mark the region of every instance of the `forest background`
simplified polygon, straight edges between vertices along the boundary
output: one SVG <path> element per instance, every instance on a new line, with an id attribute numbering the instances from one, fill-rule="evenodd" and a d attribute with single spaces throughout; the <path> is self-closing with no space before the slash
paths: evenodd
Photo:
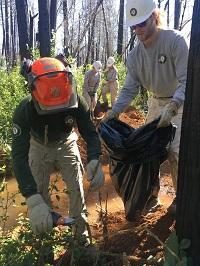
<path id="1" fill-rule="evenodd" d="M 54 56 L 60 52 L 64 53 L 70 61 L 77 84 L 79 93 L 81 93 L 84 74 L 85 70 L 91 67 L 94 60 L 101 60 L 104 66 L 107 58 L 113 55 L 116 59 L 119 76 L 120 88 L 122 87 L 126 73 L 125 67 L 127 55 L 137 42 L 136 35 L 127 28 L 125 23 L 124 0 L 117 1 L 111 0 L 104 1 L 102 0 L 46 0 L 30 1 L 26 0 L 0 0 L 0 46 L 1 50 L 0 57 L 0 163 L 1 184 L 0 189 L 0 210 L 0 220 L 2 228 L 1 235 L 1 240 L 4 245 L 1 245 L 1 265 L 13 265 L 11 264 L 3 264 L 11 253 L 13 264 L 17 259 L 17 245 L 22 238 L 25 244 L 21 246 L 23 250 L 20 265 L 24 265 L 24 259 L 30 261 L 35 261 L 42 250 L 34 249 L 29 253 L 31 244 L 37 245 L 42 244 L 40 240 L 32 238 L 26 219 L 21 217 L 19 221 L 22 227 L 27 229 L 27 231 L 20 231 L 20 235 L 21 239 L 16 239 L 16 235 L 6 231 L 5 226 L 8 215 L 9 206 L 15 204 L 15 195 L 5 194 L 7 186 L 6 182 L 10 172 L 10 151 L 12 119 L 13 110 L 22 98 L 28 93 L 26 81 L 19 74 L 21 61 L 25 58 L 35 59 L 41 56 Z M 158 6 L 165 12 L 165 17 L 166 25 L 182 31 L 186 36 L 189 42 L 190 38 L 192 13 L 194 1 L 190 0 L 165 0 L 157 2 Z M 144 108 L 144 102 L 136 99 L 135 105 L 139 104 L 139 108 Z M 53 242 L 58 240 L 53 236 L 49 241 Z M 27 244 L 28 240 L 28 249 L 24 248 Z"/>

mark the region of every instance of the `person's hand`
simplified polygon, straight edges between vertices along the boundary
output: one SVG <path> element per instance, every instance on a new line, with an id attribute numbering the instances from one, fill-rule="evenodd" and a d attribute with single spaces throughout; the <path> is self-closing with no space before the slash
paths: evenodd
<path id="1" fill-rule="evenodd" d="M 99 189 L 104 183 L 105 178 L 102 170 L 102 166 L 99 160 L 95 159 L 93 159 L 88 163 L 86 167 L 87 173 L 87 179 L 90 183 L 89 191 L 95 191 Z"/>
<path id="2" fill-rule="evenodd" d="M 157 126 L 158 128 L 163 127 L 165 127 L 169 125 L 173 116 L 175 116 L 178 112 L 178 106 L 176 102 L 172 101 L 164 107 L 161 113 L 161 116 Z"/>
<path id="3" fill-rule="evenodd" d="M 34 194 L 26 199 L 26 203 L 28 207 L 29 216 L 30 222 L 31 227 L 34 233 L 38 235 L 42 233 L 51 231 L 53 227 L 53 221 L 50 208 L 44 201 L 41 195 L 39 194 Z"/>
<path id="4" fill-rule="evenodd" d="M 109 110 L 105 115 L 101 121 L 102 122 L 106 123 L 108 121 L 114 118 L 118 118 L 119 117 L 119 113 L 117 113 L 111 110 Z"/>

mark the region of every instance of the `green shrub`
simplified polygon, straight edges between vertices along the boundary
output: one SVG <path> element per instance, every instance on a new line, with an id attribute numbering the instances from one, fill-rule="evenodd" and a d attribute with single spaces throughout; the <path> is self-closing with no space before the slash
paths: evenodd
<path id="1" fill-rule="evenodd" d="M 0 146 L 1 148 L 3 144 L 8 144 L 9 146 L 11 142 L 12 130 L 12 118 L 14 109 L 21 100 L 27 93 L 27 92 L 24 79 L 20 74 L 19 76 L 19 70 L 20 69 L 16 68 L 11 71 L 13 72 L 7 73 L 6 71 L 0 70 L 0 81 L 1 79 L 0 86 Z"/>

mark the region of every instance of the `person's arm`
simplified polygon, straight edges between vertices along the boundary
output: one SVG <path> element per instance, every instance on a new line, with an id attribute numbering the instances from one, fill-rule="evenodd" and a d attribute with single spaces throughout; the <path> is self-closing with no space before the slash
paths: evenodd
<path id="1" fill-rule="evenodd" d="M 177 115 L 179 107 L 184 103 L 185 97 L 185 91 L 187 75 L 188 52 L 188 47 L 186 42 L 183 36 L 179 35 L 177 35 L 173 44 L 172 50 L 172 54 L 174 61 L 174 63 L 176 74 L 178 81 L 178 85 L 176 89 L 172 99 L 163 109 L 161 113 L 160 119 L 158 124 L 157 127 L 164 127 L 169 125 L 171 121 L 172 118 L 176 115 Z"/>
<path id="2" fill-rule="evenodd" d="M 99 159 L 99 157 L 101 154 L 101 144 L 97 133 L 95 127 L 90 118 L 90 113 L 86 103 L 82 97 L 80 97 L 79 100 L 78 110 L 76 120 L 77 118 L 77 123 L 78 129 L 81 135 L 86 142 L 87 144 L 87 158 L 88 162 L 86 167 L 87 173 L 87 179 L 90 183 L 89 191 L 95 191 L 100 189 L 100 188 L 104 183 L 104 179 L 105 179 L 101 163 Z"/>
<path id="3" fill-rule="evenodd" d="M 127 73 L 124 85 L 117 99 L 117 100 L 112 109 L 112 111 L 119 114 L 119 113 L 123 112 L 125 108 L 129 106 L 134 98 L 135 98 L 139 91 L 139 87 L 140 85 L 139 81 L 137 77 L 136 69 L 136 65 L 134 64 L 137 64 L 136 60 L 132 60 L 135 59 L 130 54 L 128 58 L 127 61 Z"/>
<path id="4" fill-rule="evenodd" d="M 187 77 L 187 73 L 188 53 L 188 46 L 186 41 L 184 37 L 180 35 L 177 35 L 177 38 L 176 38 L 172 48 L 172 50 L 176 74 L 177 78 L 179 83 L 173 96 L 172 102 L 173 101 L 175 101 L 178 105 L 178 107 L 182 105 L 185 99 L 185 90 Z"/>
<path id="5" fill-rule="evenodd" d="M 18 183 L 20 192 L 21 192 L 24 197 L 28 197 L 32 195 L 37 193 L 37 186 L 34 179 L 29 166 L 28 158 L 30 142 L 30 126 L 29 122 L 30 122 L 27 116 L 26 101 L 23 101 L 16 109 L 14 113 L 13 120 L 13 127 L 12 150 L 12 156 L 14 172 L 15 175 Z"/>
<path id="6" fill-rule="evenodd" d="M 19 187 L 20 192 L 26 199 L 26 204 L 27 204 L 31 227 L 34 233 L 38 235 L 42 233 L 51 231 L 53 227 L 53 221 L 51 213 L 51 209 L 44 201 L 43 197 L 37 191 L 37 186 L 32 174 L 31 171 L 28 160 L 29 151 L 30 143 L 30 120 L 28 116 L 27 101 L 28 100 L 24 100 L 16 109 L 13 118 L 13 131 L 12 150 L 12 154 L 14 171 Z"/>
<path id="7" fill-rule="evenodd" d="M 87 147 L 87 158 L 88 162 L 91 160 L 95 159 L 99 159 L 99 157 L 101 154 L 101 146 L 99 138 L 94 125 L 90 117 L 90 111 L 84 99 L 80 96 L 78 99 L 79 103 L 78 104 L 77 117 L 76 119 L 79 132 L 84 140 L 86 141 Z"/>
<path id="8" fill-rule="evenodd" d="M 99 74 L 96 82 L 94 88 L 94 93 L 96 93 L 99 86 L 101 77 L 100 74 Z"/>
<path id="9" fill-rule="evenodd" d="M 84 77 L 83 90 L 84 92 L 88 92 L 89 90 L 89 74 L 90 73 L 86 72 Z"/>

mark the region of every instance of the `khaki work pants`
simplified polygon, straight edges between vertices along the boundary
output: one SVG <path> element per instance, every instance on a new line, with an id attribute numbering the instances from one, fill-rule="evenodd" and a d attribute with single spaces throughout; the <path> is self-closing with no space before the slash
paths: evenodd
<path id="1" fill-rule="evenodd" d="M 176 132 L 175 137 L 169 148 L 168 157 L 168 161 L 169 161 L 172 179 L 173 185 L 176 192 L 177 186 L 178 165 L 179 153 L 180 140 L 181 132 L 181 126 L 182 120 L 183 106 L 179 108 L 178 113 L 175 117 L 173 117 L 171 122 L 176 125 Z M 148 112 L 145 123 L 148 123 L 158 118 L 162 111 L 165 105 L 169 103 L 172 100 L 169 98 L 158 98 L 160 99 L 154 98 L 150 98 L 148 101 Z"/>
<path id="2" fill-rule="evenodd" d="M 49 191 L 49 187 L 50 175 L 55 171 L 55 167 L 60 170 L 63 179 L 66 184 L 67 188 L 69 192 L 69 215 L 77 220 L 76 228 L 74 229 L 78 235 L 87 235 L 86 224 L 86 207 L 84 197 L 83 185 L 82 181 L 83 175 L 83 168 L 77 144 L 77 135 L 73 132 L 68 138 L 65 142 L 43 145 L 31 138 L 30 142 L 29 159 L 29 164 L 31 168 L 32 173 L 37 184 L 38 193 L 40 193 L 47 204 L 51 206 Z"/>
<path id="3" fill-rule="evenodd" d="M 106 94 L 109 93 L 110 93 L 111 97 L 111 106 L 113 106 L 116 101 L 118 91 L 119 87 L 119 83 L 118 80 L 114 80 L 116 81 L 108 82 L 104 85 L 104 86 L 102 90 L 102 98 L 104 103 L 109 101 L 108 100 Z"/>

